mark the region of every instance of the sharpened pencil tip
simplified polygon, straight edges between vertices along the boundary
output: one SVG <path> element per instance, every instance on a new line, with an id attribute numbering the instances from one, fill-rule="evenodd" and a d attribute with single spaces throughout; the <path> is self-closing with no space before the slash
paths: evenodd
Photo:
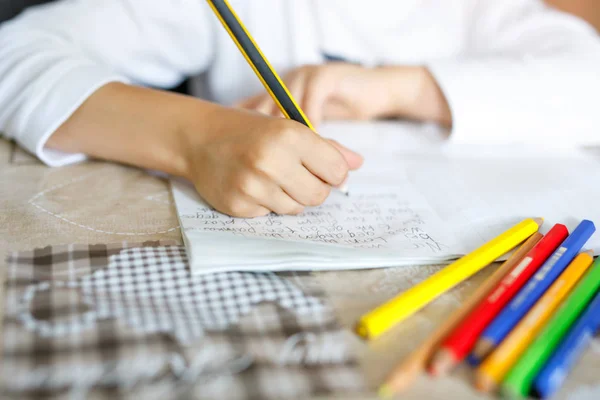
<path id="1" fill-rule="evenodd" d="M 479 372 L 475 378 L 475 388 L 479 391 L 483 393 L 489 393 L 495 391 L 497 387 L 496 381 L 491 377 L 483 373 Z"/>
<path id="2" fill-rule="evenodd" d="M 494 343 L 486 339 L 480 339 L 476 344 L 473 351 L 470 356 L 473 363 L 475 363 L 471 365 L 477 365 L 489 355 L 494 349 Z"/>
<path id="3" fill-rule="evenodd" d="M 349 191 L 348 180 L 347 177 L 336 189 L 347 196 L 349 195 Z"/>
<path id="4" fill-rule="evenodd" d="M 368 339 L 369 337 L 369 332 L 365 325 L 359 322 L 359 323 L 356 324 L 355 328 L 355 332 L 361 337 L 365 339 Z"/>
<path id="5" fill-rule="evenodd" d="M 446 349 L 442 347 L 433 357 L 429 370 L 430 375 L 437 377 L 441 377 L 447 375 L 454 366 L 456 365 L 457 361 L 452 353 Z"/>
<path id="6" fill-rule="evenodd" d="M 512 400 L 522 399 L 526 397 L 522 395 L 518 391 L 511 387 L 510 386 L 502 385 L 500 388 L 500 392 L 503 398 L 505 398 L 511 400 Z"/>

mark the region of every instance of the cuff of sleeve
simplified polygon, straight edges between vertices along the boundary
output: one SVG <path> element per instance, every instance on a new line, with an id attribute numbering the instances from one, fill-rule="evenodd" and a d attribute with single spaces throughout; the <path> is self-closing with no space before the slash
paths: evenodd
<path id="1" fill-rule="evenodd" d="M 121 76 L 108 72 L 104 68 L 96 66 L 79 66 L 63 74 L 40 97 L 36 98 L 37 106 L 32 107 L 34 116 L 26 126 L 27 131 L 31 133 L 22 137 L 21 144 L 27 149 L 33 153 L 43 162 L 49 166 L 56 167 L 83 161 L 87 158 L 85 154 L 67 153 L 45 147 L 49 138 L 81 105 L 85 100 L 101 87 L 111 82 L 122 82 L 127 83 L 126 79 Z"/>

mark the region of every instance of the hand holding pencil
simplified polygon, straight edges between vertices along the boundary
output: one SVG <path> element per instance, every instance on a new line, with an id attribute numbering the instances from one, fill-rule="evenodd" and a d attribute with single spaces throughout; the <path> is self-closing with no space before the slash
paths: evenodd
<path id="1" fill-rule="evenodd" d="M 277 105 L 285 117 L 301 124 L 305 126 L 316 133 L 315 129 L 282 80 L 273 68 L 239 18 L 227 0 L 207 0 L 210 6 L 215 14 L 229 34 L 232 39 L 271 97 Z M 348 195 L 348 191 L 346 179 L 339 183 L 325 180 L 325 181 L 342 192 Z M 335 147 L 339 149 L 341 147 L 338 143 Z M 308 172 L 313 172 L 310 167 Z"/>

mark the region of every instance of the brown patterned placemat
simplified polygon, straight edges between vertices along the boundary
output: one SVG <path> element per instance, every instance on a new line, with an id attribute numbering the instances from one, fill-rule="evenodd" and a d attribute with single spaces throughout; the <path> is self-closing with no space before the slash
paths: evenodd
<path id="1" fill-rule="evenodd" d="M 195 398 L 237 398 L 244 399 L 297 398 L 343 392 L 360 392 L 365 386 L 346 342 L 349 334 L 340 327 L 320 288 L 308 274 L 240 273 L 222 273 L 206 275 L 190 275 L 184 248 L 167 242 L 123 243 L 107 245 L 63 245 L 10 253 L 8 259 L 3 330 L 3 366 L 10 376 L 4 383 L 5 395 L 17 397 L 47 395 L 56 397 L 100 394 L 128 398 L 183 398 L 193 394 Z"/>

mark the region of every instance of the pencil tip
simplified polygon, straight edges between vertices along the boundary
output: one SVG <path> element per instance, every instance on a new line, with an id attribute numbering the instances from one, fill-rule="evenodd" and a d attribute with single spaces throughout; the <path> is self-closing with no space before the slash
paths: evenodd
<path id="1" fill-rule="evenodd" d="M 430 375 L 435 377 L 439 377 L 447 375 L 450 370 L 455 366 L 457 361 L 452 353 L 447 349 L 443 348 L 435 354 L 432 361 L 429 369 Z"/>
<path id="2" fill-rule="evenodd" d="M 507 385 L 501 385 L 500 388 L 500 392 L 503 398 L 505 398 L 511 400 L 523 399 L 525 396 L 521 395 L 518 391 L 511 387 Z"/>
<path id="3" fill-rule="evenodd" d="M 346 179 L 341 185 L 337 187 L 338 191 L 346 195 L 347 196 L 349 196 L 349 187 Z"/>
<path id="4" fill-rule="evenodd" d="M 540 217 L 532 219 L 537 223 L 538 226 L 541 226 L 543 224 L 544 220 L 543 218 Z"/>
<path id="5" fill-rule="evenodd" d="M 477 373 L 475 380 L 475 386 L 478 391 L 485 393 L 489 393 L 495 390 L 497 386 L 497 384 L 492 377 L 480 372 L 481 373 Z"/>
<path id="6" fill-rule="evenodd" d="M 379 388 L 378 392 L 378 396 L 381 398 L 388 399 L 394 396 L 394 392 L 390 385 L 388 384 L 384 384 Z"/>
<path id="7" fill-rule="evenodd" d="M 470 357 L 472 365 L 477 365 L 485 358 L 491 353 L 494 348 L 494 344 L 486 339 L 482 339 L 477 342 L 473 351 Z"/>
<path id="8" fill-rule="evenodd" d="M 358 335 L 364 339 L 368 339 L 369 337 L 369 332 L 365 325 L 359 322 L 355 325 L 355 329 L 354 329 L 357 335 Z"/>

